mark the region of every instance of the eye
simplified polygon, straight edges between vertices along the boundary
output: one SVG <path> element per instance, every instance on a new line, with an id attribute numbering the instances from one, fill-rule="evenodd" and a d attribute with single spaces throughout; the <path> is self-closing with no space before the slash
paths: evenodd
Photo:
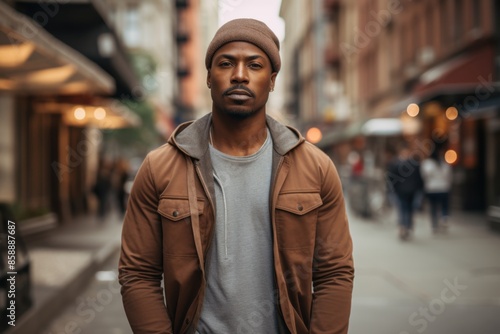
<path id="1" fill-rule="evenodd" d="M 249 67 L 253 69 L 258 69 L 262 68 L 262 65 L 258 63 L 253 63 L 249 64 Z"/>
<path id="2" fill-rule="evenodd" d="M 222 61 L 219 63 L 219 67 L 230 67 L 232 65 L 231 62 L 227 61 Z"/>

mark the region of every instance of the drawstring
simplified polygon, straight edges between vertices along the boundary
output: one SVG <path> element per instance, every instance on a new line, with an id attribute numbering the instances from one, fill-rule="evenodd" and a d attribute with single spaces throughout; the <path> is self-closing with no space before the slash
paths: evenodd
<path id="1" fill-rule="evenodd" d="M 225 256 L 226 260 L 228 257 L 228 239 L 227 216 L 227 205 L 225 193 L 222 182 L 221 181 L 215 173 L 213 174 L 214 178 L 219 185 L 220 186 L 223 199 L 224 209 L 224 238 Z"/>
<path id="2" fill-rule="evenodd" d="M 194 175 L 195 175 L 194 168 L 194 162 L 190 158 L 186 156 L 187 166 L 187 176 L 188 190 L 189 206 L 194 239 L 197 252 L 200 262 L 200 267 L 204 277 L 205 276 L 204 263 L 204 259 L 203 250 L 201 242 L 201 235 L 199 223 L 199 216 Z"/>

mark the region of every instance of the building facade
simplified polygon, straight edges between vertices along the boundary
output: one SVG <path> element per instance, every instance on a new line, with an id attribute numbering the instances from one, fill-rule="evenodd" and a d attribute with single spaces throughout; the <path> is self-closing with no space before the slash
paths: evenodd
<path id="1" fill-rule="evenodd" d="M 437 145 L 444 144 L 456 157 L 448 161 L 454 166 L 455 178 L 453 202 L 456 208 L 484 211 L 493 203 L 499 204 L 497 187 L 492 186 L 497 182 L 500 168 L 498 159 L 487 153 L 498 150 L 498 125 L 498 111 L 500 104 L 497 82 L 499 81 L 497 64 L 498 54 L 498 33 L 496 26 L 498 18 L 498 4 L 494 1 L 443 0 L 414 2 L 404 1 L 358 1 L 359 22 L 357 35 L 352 42 L 354 49 L 350 51 L 359 69 L 359 97 L 361 112 L 365 118 L 378 117 L 399 117 L 405 120 L 410 116 L 420 124 L 421 131 L 410 142 Z"/>
<path id="2" fill-rule="evenodd" d="M 102 141 L 100 129 L 107 129 L 139 125 L 137 117 L 120 103 L 120 95 L 131 95 L 137 81 L 118 38 L 107 24 L 102 13 L 104 9 L 89 2 L 67 1 L 63 4 L 38 1 L 11 1 L 0 4 L 0 107 L 5 130 L 0 137 L 2 154 L 1 201 L 2 213 L 19 221 L 19 229 L 24 233 L 38 232 L 71 221 L 72 217 L 89 212 L 89 199 L 95 179 L 100 146 Z"/>
<path id="3" fill-rule="evenodd" d="M 206 85 L 206 70 L 204 60 L 204 56 L 209 43 L 218 27 L 218 1 L 214 0 L 187 0 L 183 1 L 177 1 L 178 33 L 177 38 L 179 50 L 178 55 L 179 62 L 178 69 L 178 76 L 180 88 L 180 93 L 177 99 L 178 121 L 180 122 L 198 118 L 211 110 L 211 102 L 210 93 Z"/>
<path id="4" fill-rule="evenodd" d="M 145 1 L 133 0 L 105 0 L 108 9 L 107 15 L 110 23 L 120 37 L 131 54 L 137 61 L 149 63 L 149 66 L 144 66 L 147 73 L 143 73 L 144 77 L 134 91 L 135 94 L 145 98 L 147 102 L 154 106 L 157 129 L 163 138 L 167 139 L 173 130 L 176 106 L 176 99 L 179 94 L 179 87 L 177 73 L 178 59 L 177 55 L 178 47 L 176 39 L 178 19 L 177 15 L 176 2 L 167 0 L 149 0 Z"/>
<path id="5" fill-rule="evenodd" d="M 347 98 L 350 91 L 346 85 L 354 86 L 351 79 L 356 76 L 347 74 L 356 69 L 341 54 L 339 44 L 351 30 L 343 28 L 354 19 L 351 2 L 346 2 L 346 6 L 341 6 L 339 1 L 328 1 L 318 0 L 307 2 L 288 1 L 284 0 L 281 7 L 280 16 L 286 21 L 285 38 L 283 45 L 284 82 L 286 83 L 285 104 L 286 113 L 295 119 L 295 125 L 305 133 L 312 127 L 318 127 L 325 134 L 337 127 L 341 127 L 355 116 L 356 109 L 351 106 L 351 102 L 356 100 Z"/>
<path id="6" fill-rule="evenodd" d="M 414 145 L 415 152 L 419 150 L 416 144 L 445 145 L 455 157 L 449 161 L 454 167 L 455 179 L 454 206 L 466 210 L 493 211 L 500 203 L 499 183 L 500 173 L 498 129 L 499 97 L 499 5 L 497 1 L 449 0 L 432 1 L 376 0 L 363 0 L 351 1 L 333 0 L 313 1 L 305 3 L 284 0 L 280 12 L 286 22 L 285 59 L 288 88 L 287 102 L 288 112 L 295 113 L 302 122 L 302 131 L 313 125 L 323 129 L 323 138 L 318 145 L 335 156 L 343 146 L 360 151 L 372 150 L 381 167 L 384 150 L 391 141 L 405 140 Z M 387 138 L 371 137 L 364 132 L 367 121 L 375 118 L 398 120 L 402 126 L 398 137 Z M 430 153 L 430 148 L 419 154 L 423 157 Z M 342 163 L 347 154 L 340 154 Z"/>

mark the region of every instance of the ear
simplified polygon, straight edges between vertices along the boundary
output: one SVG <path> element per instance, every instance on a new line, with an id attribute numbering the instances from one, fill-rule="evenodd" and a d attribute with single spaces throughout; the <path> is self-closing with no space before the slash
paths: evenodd
<path id="1" fill-rule="evenodd" d="M 273 72 L 271 75 L 270 82 L 270 91 L 274 91 L 275 83 L 276 78 L 278 73 L 277 72 Z"/>
<path id="2" fill-rule="evenodd" d="M 210 68 L 207 72 L 207 82 L 206 80 L 207 86 L 210 90 L 211 88 L 211 75 Z"/>

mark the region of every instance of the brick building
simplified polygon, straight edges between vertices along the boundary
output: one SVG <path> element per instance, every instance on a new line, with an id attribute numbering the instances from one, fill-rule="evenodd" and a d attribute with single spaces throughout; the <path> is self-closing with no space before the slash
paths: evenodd
<path id="1" fill-rule="evenodd" d="M 454 205 L 464 210 L 495 211 L 500 204 L 500 146 L 499 115 L 500 102 L 499 73 L 499 31 L 500 3 L 490 0 L 424 0 L 420 1 L 398 0 L 319 0 L 299 4 L 284 0 L 282 4 L 281 14 L 287 24 L 284 53 L 288 86 L 288 112 L 296 113 L 303 122 L 303 131 L 313 124 L 323 128 L 323 139 L 318 145 L 334 155 L 339 153 L 339 147 L 346 144 L 359 150 L 372 150 L 379 166 L 383 165 L 383 153 L 384 145 L 376 145 L 380 139 L 368 137 L 362 130 L 367 121 L 374 118 L 388 118 L 400 120 L 403 130 L 412 128 L 411 135 L 402 132 L 399 138 L 392 138 L 388 142 L 403 139 L 411 143 L 444 142 L 457 156 L 450 162 L 454 165 L 455 178 Z"/>

